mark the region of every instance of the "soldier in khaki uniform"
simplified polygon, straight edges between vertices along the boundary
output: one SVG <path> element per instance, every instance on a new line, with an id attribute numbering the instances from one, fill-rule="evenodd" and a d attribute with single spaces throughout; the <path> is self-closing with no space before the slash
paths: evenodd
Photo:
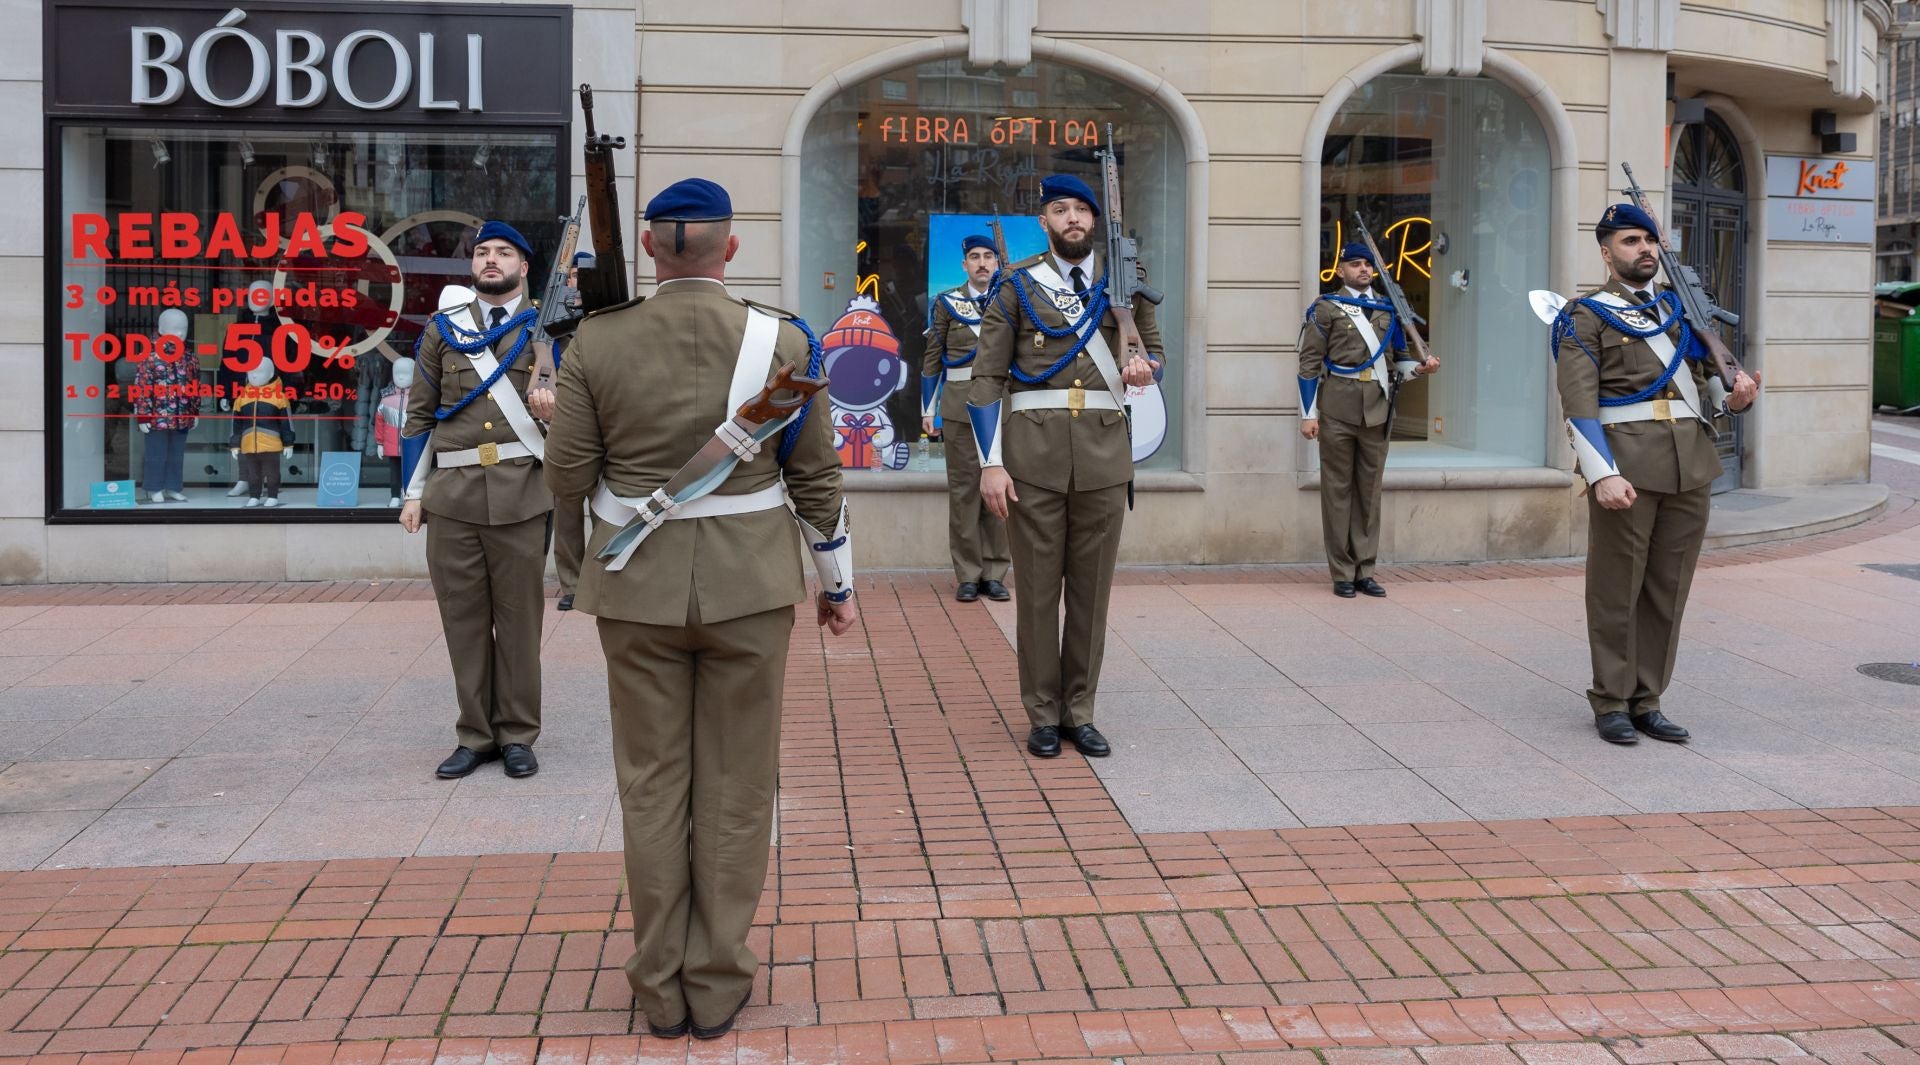
<path id="1" fill-rule="evenodd" d="M 1120 349 L 1117 321 L 1108 311 L 1095 331 L 1084 319 L 1104 301 L 1105 262 L 1094 250 L 1094 228 L 1101 212 L 1094 192 L 1078 177 L 1058 175 L 1043 180 L 1041 220 L 1051 251 L 1016 264 L 985 313 L 968 403 L 982 468 L 981 493 L 988 510 L 1008 521 L 1017 597 L 1017 653 L 1022 699 L 1032 725 L 1026 748 L 1038 757 L 1058 756 L 1062 731 L 1084 756 L 1110 754 L 1109 744 L 1093 724 L 1110 589 L 1134 467 L 1126 417 L 1116 393 L 1155 381 L 1163 360 L 1134 358 L 1107 374 L 1099 368 L 1096 352 L 1110 365 Z M 1164 351 L 1151 304 L 1143 300 L 1133 310 L 1148 352 Z M 1065 639 L 1058 612 L 1065 592 Z"/>
<path id="2" fill-rule="evenodd" d="M 1011 598 L 1003 583 L 1010 559 L 1004 522 L 992 516 L 981 503 L 978 454 L 966 411 L 967 394 L 982 327 L 983 309 L 991 297 L 993 279 L 1001 264 L 991 238 L 973 234 L 962 241 L 968 283 L 935 298 L 922 371 L 923 432 L 931 436 L 936 405 L 941 421 L 949 486 L 949 547 L 957 583 L 956 600 L 973 603 L 981 593 L 998 602 Z"/>
<path id="3" fill-rule="evenodd" d="M 1302 437 L 1320 443 L 1323 539 L 1335 595 L 1382 597 L 1387 592 L 1372 575 L 1376 563 L 1381 512 L 1382 475 L 1389 442 L 1389 375 L 1396 372 L 1406 377 L 1439 369 L 1437 359 L 1418 363 L 1403 358 L 1407 343 L 1389 303 L 1371 290 L 1376 270 L 1369 248 L 1359 243 L 1346 245 L 1335 268 L 1342 290 L 1319 297 L 1309 308 L 1298 345 Z"/>
<path id="4" fill-rule="evenodd" d="M 1680 349 L 1684 329 L 1679 301 L 1652 280 L 1658 268 L 1656 222 L 1630 203 L 1611 206 L 1595 230 L 1610 277 L 1605 288 L 1567 304 L 1554 324 L 1558 388 L 1580 472 L 1589 485 L 1589 539 L 1585 597 L 1594 680 L 1588 695 L 1600 737 L 1618 744 L 1637 743 L 1637 732 L 1671 742 L 1685 741 L 1690 733 L 1661 714 L 1660 698 L 1671 679 L 1685 604 L 1708 522 L 1711 483 L 1721 472 L 1711 424 L 1715 403 L 1703 361 Z M 1758 381 L 1741 372 L 1725 407 L 1744 410 L 1757 397 Z"/>
<path id="5" fill-rule="evenodd" d="M 795 604 L 807 598 L 800 557 L 808 554 L 824 577 L 815 619 L 838 635 L 856 623 L 841 478 L 823 393 L 815 396 L 811 415 L 730 469 L 713 493 L 676 506 L 661 500 L 678 473 L 701 467 L 720 425 L 783 364 L 808 369 L 811 344 L 803 324 L 732 297 L 722 279 L 739 242 L 730 232 L 731 206 L 724 189 L 698 178 L 668 187 L 648 205 L 642 243 L 660 281 L 655 295 L 594 313 L 580 326 L 567 355 L 545 471 L 558 498 L 591 498 L 594 520 L 576 606 L 596 618 L 608 668 L 612 729 L 636 945 L 625 971 L 654 1035 L 716 1038 L 728 1031 L 750 993 L 758 961 L 745 944 L 766 874 L 778 769 L 783 683 Z M 653 527 L 628 559 L 598 557 L 618 530 L 639 520 Z"/>
<path id="6" fill-rule="evenodd" d="M 536 357 L 530 339 L 536 315 L 525 296 L 533 249 L 524 236 L 504 222 L 490 221 L 476 235 L 472 260 L 474 303 L 436 316 L 418 349 L 416 386 L 411 391 L 402 448 L 422 450 L 399 520 L 410 534 L 426 524 L 428 570 L 442 618 L 460 708 L 456 749 L 436 770 L 441 779 L 464 777 L 484 762 L 502 758 L 508 776 L 531 776 L 539 768 L 532 750 L 541 724 L 540 638 L 549 516 L 554 504 L 539 471 L 541 432 L 535 420 L 552 416 L 553 392 L 530 389 Z M 506 367 L 490 388 L 486 380 L 495 365 Z"/>

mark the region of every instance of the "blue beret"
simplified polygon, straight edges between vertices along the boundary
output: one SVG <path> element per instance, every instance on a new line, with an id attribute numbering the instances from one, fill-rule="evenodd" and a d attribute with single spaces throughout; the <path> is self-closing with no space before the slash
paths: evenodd
<path id="1" fill-rule="evenodd" d="M 977 248 L 997 252 L 994 244 L 989 237 L 976 234 L 967 236 L 963 240 L 963 255 Z"/>
<path id="2" fill-rule="evenodd" d="M 698 222 L 718 221 L 731 218 L 733 213 L 729 195 L 724 188 L 712 181 L 699 178 L 689 178 L 672 184 L 655 196 L 647 205 L 644 214 L 645 221 Z"/>
<path id="3" fill-rule="evenodd" d="M 1616 203 L 1608 208 L 1596 226 L 1596 237 L 1602 240 L 1617 230 L 1634 228 L 1643 229 L 1657 239 L 1659 235 L 1658 225 L 1648 213 L 1632 203 Z"/>
<path id="4" fill-rule="evenodd" d="M 527 260 L 531 261 L 535 255 L 530 243 L 517 229 L 507 223 L 496 219 L 482 223 L 474 241 L 475 245 L 494 239 L 502 240 L 517 248 Z"/>
<path id="5" fill-rule="evenodd" d="M 1044 178 L 1041 184 L 1041 204 L 1044 205 L 1055 200 L 1067 198 L 1079 199 L 1088 204 L 1097 217 L 1101 214 L 1100 204 L 1093 191 L 1083 180 L 1076 176 L 1068 174 L 1057 174 Z"/>
<path id="6" fill-rule="evenodd" d="M 571 265 L 577 268 L 590 268 L 596 266 L 597 260 L 595 253 L 588 251 L 577 251 L 572 258 Z"/>
<path id="7" fill-rule="evenodd" d="M 1354 242 L 1344 246 L 1341 251 L 1339 261 L 1343 263 L 1349 261 L 1358 259 L 1366 261 L 1377 269 L 1377 265 L 1371 252 L 1364 243 Z"/>

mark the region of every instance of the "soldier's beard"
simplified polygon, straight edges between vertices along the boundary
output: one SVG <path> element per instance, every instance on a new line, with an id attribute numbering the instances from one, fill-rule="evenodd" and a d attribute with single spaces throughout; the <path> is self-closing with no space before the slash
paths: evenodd
<path id="1" fill-rule="evenodd" d="M 1090 232 L 1084 231 L 1077 240 L 1068 236 L 1048 229 L 1049 245 L 1057 256 L 1068 262 L 1078 262 L 1088 257 L 1093 249 L 1093 244 Z"/>
<path id="2" fill-rule="evenodd" d="M 473 286 L 476 292 L 486 295 L 496 296 L 507 295 L 516 291 L 519 286 L 519 279 L 503 275 L 495 279 L 490 279 L 477 276 L 473 279 Z"/>
<path id="3" fill-rule="evenodd" d="M 1657 259 L 1644 259 L 1618 264 L 1615 268 L 1617 274 L 1636 288 L 1642 286 L 1654 277 L 1658 269 Z"/>

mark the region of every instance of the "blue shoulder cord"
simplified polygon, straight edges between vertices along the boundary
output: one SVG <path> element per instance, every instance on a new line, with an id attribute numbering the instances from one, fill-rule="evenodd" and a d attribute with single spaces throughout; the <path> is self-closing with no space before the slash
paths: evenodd
<path id="1" fill-rule="evenodd" d="M 1005 274 L 997 270 L 990 282 L 987 292 L 979 297 L 968 296 L 964 298 L 975 304 L 977 310 L 984 316 L 986 306 L 996 298 L 1005 278 Z M 963 356 L 956 360 L 950 360 L 943 351 L 941 355 L 941 363 L 944 368 L 950 369 L 963 367 L 973 362 L 977 354 L 977 340 L 976 345 Z M 932 310 L 929 314 L 931 327 Z"/>
<path id="2" fill-rule="evenodd" d="M 1599 358 L 1577 337 L 1571 316 L 1571 309 L 1576 305 L 1585 306 L 1596 315 L 1604 326 L 1622 334 L 1644 340 L 1666 332 L 1678 320 L 1679 336 L 1675 344 L 1675 354 L 1663 373 L 1651 386 L 1631 395 L 1599 398 L 1598 405 L 1605 407 L 1623 406 L 1643 401 L 1658 394 L 1666 387 L 1685 360 L 1701 361 L 1703 354 L 1697 351 L 1692 330 L 1684 315 L 1677 294 L 1670 289 L 1659 294 L 1652 302 L 1638 306 L 1650 312 L 1665 306 L 1669 314 L 1663 321 L 1655 316 L 1654 324 L 1645 328 L 1631 326 L 1619 317 L 1617 308 L 1589 296 L 1572 301 L 1563 306 L 1551 328 L 1550 353 L 1557 362 L 1560 344 L 1570 336 L 1597 368 Z"/>
<path id="3" fill-rule="evenodd" d="M 1323 294 L 1310 304 L 1305 315 L 1305 322 L 1313 324 L 1323 337 L 1327 335 L 1326 331 L 1319 323 L 1313 306 L 1322 301 L 1358 307 L 1371 311 L 1383 311 L 1392 316 L 1389 330 L 1369 359 L 1358 367 L 1340 366 L 1327 357 L 1323 357 L 1324 366 L 1344 376 L 1368 369 L 1375 364 L 1390 347 L 1401 351 L 1405 347 L 1402 325 L 1390 303 L 1331 294 Z"/>
<path id="4" fill-rule="evenodd" d="M 1048 381 L 1076 358 L 1087 345 L 1097 329 L 1090 329 L 1081 334 L 1081 327 L 1090 319 L 1098 322 L 1110 307 L 1106 291 L 1107 276 L 1103 274 L 1091 289 L 1073 293 L 1084 305 L 1083 315 L 1064 328 L 1056 329 L 1048 326 L 1039 319 L 1019 275 L 1025 271 L 1013 271 L 1011 279 L 1022 309 L 1037 331 L 1047 336 L 1056 338 L 1077 335 L 1076 343 L 1059 360 L 1037 375 L 1028 374 L 1021 370 L 1015 362 L 1010 362 L 1009 371 L 1013 378 L 1025 384 L 1039 384 Z M 1088 300 L 1088 291 L 1092 291 L 1092 299 Z"/>
<path id="5" fill-rule="evenodd" d="M 810 396 L 783 431 L 776 455 L 778 463 L 784 467 L 798 443 L 800 432 L 808 417 L 814 397 Z M 821 344 L 805 321 L 796 315 L 786 319 L 801 331 L 808 343 L 809 355 L 806 377 L 818 378 L 823 370 L 824 354 Z"/>
<path id="6" fill-rule="evenodd" d="M 517 328 L 522 330 L 514 345 L 492 373 L 477 387 L 451 407 L 436 408 L 434 413 L 437 420 L 445 420 L 455 415 L 488 390 L 506 373 L 525 349 L 532 334 L 532 326 L 538 319 L 538 312 L 530 307 L 502 322 L 499 326 L 478 332 L 470 332 L 453 323 L 444 312 L 437 312 L 430 321 L 439 327 L 446 344 L 455 351 L 468 354 L 491 348 L 498 340 Z"/>

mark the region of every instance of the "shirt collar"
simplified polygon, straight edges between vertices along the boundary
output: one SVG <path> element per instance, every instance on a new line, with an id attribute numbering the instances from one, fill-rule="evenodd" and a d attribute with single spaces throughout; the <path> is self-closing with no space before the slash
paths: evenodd
<path id="1" fill-rule="evenodd" d="M 506 318 L 512 318 L 518 311 L 523 300 L 523 295 L 515 295 L 510 302 L 502 303 L 495 303 L 489 302 L 489 298 L 483 294 L 476 294 L 476 299 L 481 305 L 482 310 L 483 326 L 488 324 L 485 319 L 491 318 L 493 307 L 498 306 L 506 310 Z"/>
<path id="2" fill-rule="evenodd" d="M 686 283 L 707 283 L 719 286 L 724 293 L 726 289 L 725 282 L 719 279 L 707 277 L 690 276 L 670 279 L 657 283 L 656 292 L 671 286 Z"/>
<path id="3" fill-rule="evenodd" d="M 1056 252 L 1049 254 L 1061 279 L 1071 285 L 1071 270 L 1077 266 L 1082 269 L 1087 283 L 1092 284 L 1096 279 L 1092 267 L 1092 260 L 1094 256 L 1090 253 L 1084 259 L 1077 261 L 1067 261 Z"/>
<path id="4" fill-rule="evenodd" d="M 1355 290 L 1348 286 L 1343 286 L 1343 291 L 1346 296 L 1350 298 L 1361 299 L 1371 299 L 1371 290 L 1363 291 Z"/>
<path id="5" fill-rule="evenodd" d="M 979 298 L 985 296 L 988 291 L 986 287 L 975 288 L 970 279 L 964 287 L 965 294 L 972 298 Z"/>

